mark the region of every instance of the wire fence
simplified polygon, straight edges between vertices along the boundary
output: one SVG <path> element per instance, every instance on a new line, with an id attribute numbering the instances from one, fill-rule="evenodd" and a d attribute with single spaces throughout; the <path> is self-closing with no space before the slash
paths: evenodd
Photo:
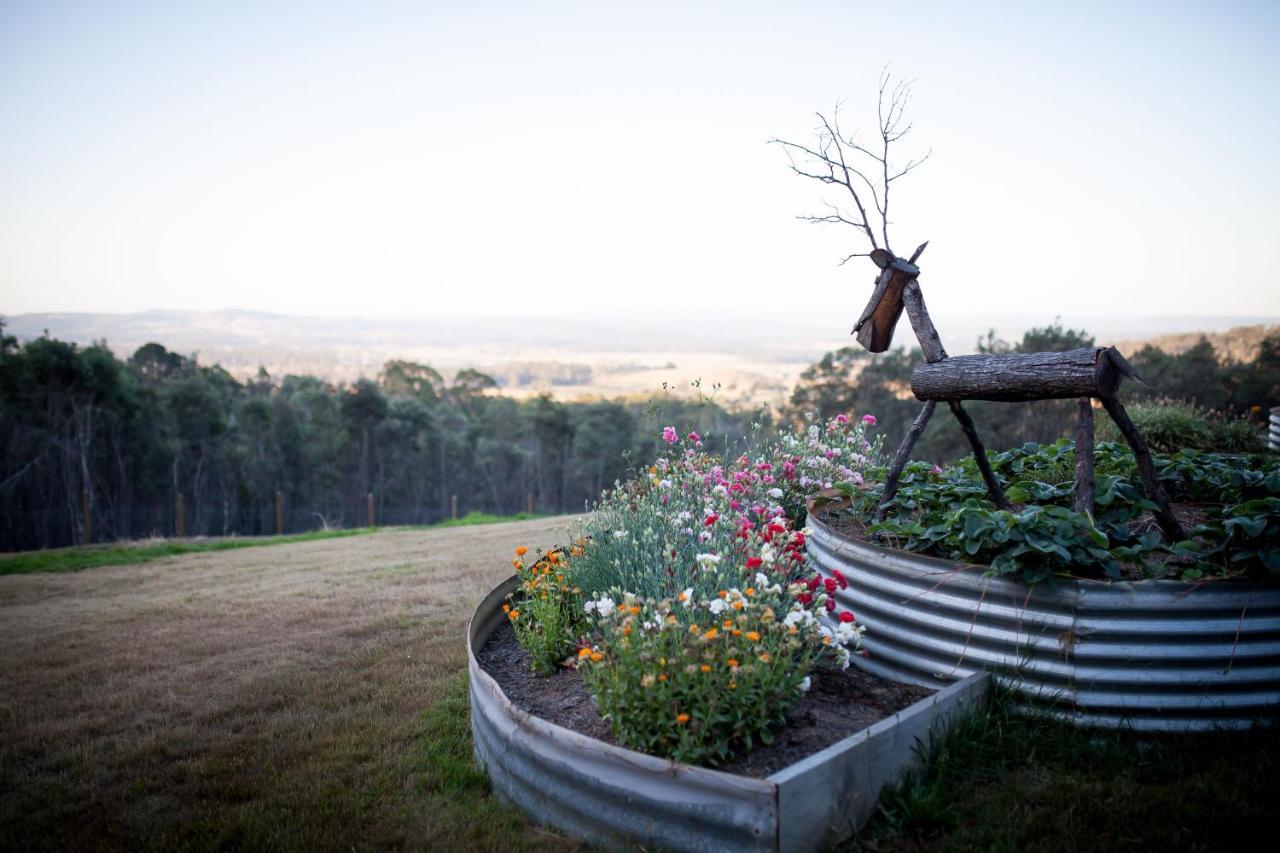
<path id="1" fill-rule="evenodd" d="M 381 506 L 372 494 L 362 501 L 320 506 L 294 506 L 283 500 L 249 508 L 229 506 L 213 501 L 194 506 L 179 500 L 172 504 L 122 507 L 83 505 L 73 510 L 67 507 L 0 511 L 0 552 L 26 551 L 93 543 L 156 538 L 227 536 L 266 536 L 363 527 L 428 525 L 472 512 L 511 513 L 509 508 L 495 509 L 452 497 L 448 506 Z M 523 509 L 533 510 L 531 498 Z"/>

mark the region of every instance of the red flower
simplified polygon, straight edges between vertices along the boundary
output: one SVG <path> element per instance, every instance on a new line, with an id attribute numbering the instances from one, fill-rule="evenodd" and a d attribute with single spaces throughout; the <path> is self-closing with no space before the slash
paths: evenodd
<path id="1" fill-rule="evenodd" d="M 762 559 L 758 557 L 751 557 L 746 560 L 746 568 L 749 570 L 759 568 L 762 564 Z"/>
<path id="2" fill-rule="evenodd" d="M 855 621 L 855 617 L 853 613 L 849 611 L 842 611 L 839 615 L 839 621 L 843 623 L 850 623 Z"/>
<path id="3" fill-rule="evenodd" d="M 714 524 L 719 520 L 719 516 L 716 514 L 711 514 L 706 517 L 704 521 L 704 526 L 710 526 Z"/>
<path id="4" fill-rule="evenodd" d="M 813 602 L 813 596 L 808 592 L 803 592 L 797 598 L 800 604 L 807 605 Z"/>
<path id="5" fill-rule="evenodd" d="M 836 607 L 836 601 L 832 598 L 828 598 L 825 602 L 825 607 L 828 612 L 833 612 Z"/>
<path id="6" fill-rule="evenodd" d="M 833 578 L 828 578 L 823 581 L 824 587 L 829 594 L 833 594 L 837 590 L 838 584 Z"/>

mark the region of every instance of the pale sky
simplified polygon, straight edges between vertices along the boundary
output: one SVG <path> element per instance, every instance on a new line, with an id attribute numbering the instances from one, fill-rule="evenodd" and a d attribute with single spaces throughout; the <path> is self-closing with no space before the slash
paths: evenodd
<path id="1" fill-rule="evenodd" d="M 843 100 L 845 127 L 874 128 L 875 84 L 882 66 L 917 81 L 905 154 L 934 150 L 931 161 L 895 187 L 894 246 L 901 254 L 928 238 L 921 283 L 940 327 L 946 313 L 1280 315 L 1280 3 L 609 3 L 50 2 L 0 3 L 0 313 L 238 308 L 310 315 L 596 315 L 643 311 L 696 331 L 699 323 L 828 315 L 846 327 L 866 300 L 874 268 L 863 258 L 838 268 L 839 257 L 866 247 L 853 230 L 799 223 L 796 214 L 822 212 L 822 187 L 791 174 L 773 135 L 808 143 L 819 111 Z"/>

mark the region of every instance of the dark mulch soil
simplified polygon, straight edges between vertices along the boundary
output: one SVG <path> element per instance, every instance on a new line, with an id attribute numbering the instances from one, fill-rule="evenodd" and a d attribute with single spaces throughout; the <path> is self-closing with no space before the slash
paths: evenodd
<path id="1" fill-rule="evenodd" d="M 822 668 L 812 675 L 812 688 L 789 709 L 785 725 L 771 745 L 760 746 L 717 769 L 761 779 L 819 751 L 934 693 L 930 689 L 893 682 L 853 669 Z M 478 663 L 492 676 L 515 705 L 547 721 L 609 743 L 614 743 L 608 723 L 601 718 L 591 696 L 575 670 L 563 670 L 550 677 L 535 676 L 529 668 L 530 656 L 517 641 L 508 622 L 498 628 L 477 655 Z"/>

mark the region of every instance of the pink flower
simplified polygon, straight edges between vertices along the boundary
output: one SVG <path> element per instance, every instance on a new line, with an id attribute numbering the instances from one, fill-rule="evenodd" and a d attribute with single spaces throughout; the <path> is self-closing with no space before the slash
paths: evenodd
<path id="1" fill-rule="evenodd" d="M 943 469 L 939 466 L 935 464 L 933 467 L 931 472 L 936 475 L 939 475 L 943 473 Z"/>
<path id="2" fill-rule="evenodd" d="M 695 431 L 690 431 L 687 437 L 689 440 L 696 443 L 701 441 L 701 436 Z"/>
<path id="3" fill-rule="evenodd" d="M 847 415 L 842 413 L 835 416 L 835 421 L 840 424 L 846 424 L 850 421 Z"/>
<path id="4" fill-rule="evenodd" d="M 671 426 L 665 426 L 662 432 L 662 437 L 668 444 L 672 444 L 679 440 L 678 432 Z"/>
<path id="5" fill-rule="evenodd" d="M 875 416 L 871 414 L 867 414 L 862 417 L 862 423 L 871 426 L 873 426 L 878 422 Z"/>

